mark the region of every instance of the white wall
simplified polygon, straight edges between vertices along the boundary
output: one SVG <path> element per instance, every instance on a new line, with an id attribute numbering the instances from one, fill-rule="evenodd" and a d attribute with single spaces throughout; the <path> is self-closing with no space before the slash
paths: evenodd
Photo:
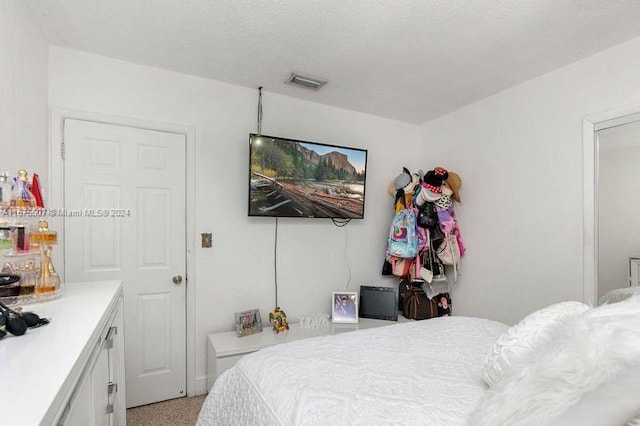
<path id="1" fill-rule="evenodd" d="M 264 323 L 274 306 L 273 249 L 275 228 L 273 219 L 247 218 L 248 154 L 248 134 L 256 131 L 257 90 L 125 62 L 53 46 L 50 50 L 50 102 L 52 106 L 193 126 L 196 130 L 196 242 L 200 242 L 200 233 L 213 232 L 213 249 L 198 248 L 195 256 L 197 312 L 197 353 L 196 376 L 201 381 L 205 374 L 206 334 L 232 329 L 234 311 L 261 308 Z M 279 219 L 278 270 L 279 305 L 293 318 L 315 313 L 330 312 L 330 291 L 344 290 L 350 275 L 350 290 L 357 290 L 361 284 L 391 283 L 380 275 L 388 226 L 392 213 L 392 199 L 387 192 L 387 185 L 410 157 L 418 141 L 418 127 L 272 94 L 265 88 L 263 92 L 263 133 L 368 149 L 368 157 L 365 219 L 353 221 L 345 228 L 337 228 L 329 220 Z"/>
<path id="2" fill-rule="evenodd" d="M 37 172 L 44 187 L 47 187 L 48 163 L 47 159 L 48 119 L 47 109 L 48 83 L 47 65 L 48 57 L 48 46 L 28 7 L 20 0 L 2 0 L 0 4 L 0 164 L 0 171 L 8 171 L 13 177 L 19 168 L 25 168 L 30 173 Z"/>
<path id="3" fill-rule="evenodd" d="M 600 147 L 598 179 L 598 297 L 611 290 L 629 285 L 629 257 L 640 257 L 640 199 L 637 195 L 640 187 L 640 175 L 638 167 L 640 163 L 640 121 L 610 129 L 601 130 L 598 134 Z"/>
<path id="4" fill-rule="evenodd" d="M 442 165 L 458 172 L 463 179 L 462 194 L 464 204 L 457 209 L 468 250 L 462 265 L 463 276 L 453 291 L 453 303 L 456 314 L 483 316 L 512 323 L 534 310 L 554 302 L 571 299 L 583 300 L 582 268 L 583 227 L 582 174 L 582 119 L 586 116 L 630 104 L 640 104 L 640 37 L 473 104 L 421 126 L 421 156 L 429 166 Z"/>

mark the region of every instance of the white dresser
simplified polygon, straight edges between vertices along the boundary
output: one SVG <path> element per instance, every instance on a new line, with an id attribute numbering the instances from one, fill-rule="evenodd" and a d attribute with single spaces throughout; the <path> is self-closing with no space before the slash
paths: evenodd
<path id="1" fill-rule="evenodd" d="M 299 323 L 292 323 L 289 330 L 275 334 L 270 325 L 265 326 L 263 332 L 243 337 L 238 337 L 235 331 L 217 333 L 208 335 L 207 344 L 207 390 L 210 390 L 218 376 L 234 365 L 242 356 L 270 346 L 307 338 L 357 330 L 396 324 L 397 322 L 374 319 L 360 318 L 358 324 L 331 324 L 327 326 L 316 328 L 300 328 Z M 399 322 L 410 321 L 403 317 L 399 316 Z"/>
<path id="2" fill-rule="evenodd" d="M 6 385 L 6 395 L 0 399 L 0 416 L 2 424 L 38 425 L 122 425 L 126 424 L 122 300 L 121 281 L 101 281 L 95 282 L 72 283 L 64 285 L 64 295 L 57 300 L 25 306 L 24 311 L 32 311 L 42 317 L 51 319 L 50 324 L 39 328 L 29 329 L 24 336 L 7 336 L 0 341 L 0 382 Z"/>

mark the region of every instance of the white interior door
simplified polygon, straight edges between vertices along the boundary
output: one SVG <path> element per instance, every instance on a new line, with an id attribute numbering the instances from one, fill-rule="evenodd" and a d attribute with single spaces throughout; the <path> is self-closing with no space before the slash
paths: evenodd
<path id="1" fill-rule="evenodd" d="M 79 120 L 67 119 L 64 123 L 64 202 L 66 211 L 64 228 L 65 236 L 65 280 L 71 282 L 122 278 L 124 290 L 126 389 L 127 408 L 186 395 L 186 302 L 185 159 L 186 137 L 179 134 Z M 174 283 L 174 277 L 182 277 L 182 282 Z"/>

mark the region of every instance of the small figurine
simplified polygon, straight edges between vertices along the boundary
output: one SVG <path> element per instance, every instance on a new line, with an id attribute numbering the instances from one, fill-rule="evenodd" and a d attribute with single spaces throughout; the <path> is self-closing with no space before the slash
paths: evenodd
<path id="1" fill-rule="evenodd" d="M 286 317 L 286 313 L 278 307 L 276 307 L 273 312 L 269 313 L 269 321 L 273 323 L 273 329 L 276 333 L 290 329 Z"/>

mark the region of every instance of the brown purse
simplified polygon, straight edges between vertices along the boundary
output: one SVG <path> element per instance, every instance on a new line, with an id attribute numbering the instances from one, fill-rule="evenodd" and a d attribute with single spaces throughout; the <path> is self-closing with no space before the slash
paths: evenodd
<path id="1" fill-rule="evenodd" d="M 438 316 L 438 306 L 436 302 L 428 298 L 421 287 L 416 287 L 406 281 L 402 281 L 400 285 L 400 295 L 402 302 L 402 309 L 405 317 L 409 319 L 421 320 L 433 318 Z"/>

